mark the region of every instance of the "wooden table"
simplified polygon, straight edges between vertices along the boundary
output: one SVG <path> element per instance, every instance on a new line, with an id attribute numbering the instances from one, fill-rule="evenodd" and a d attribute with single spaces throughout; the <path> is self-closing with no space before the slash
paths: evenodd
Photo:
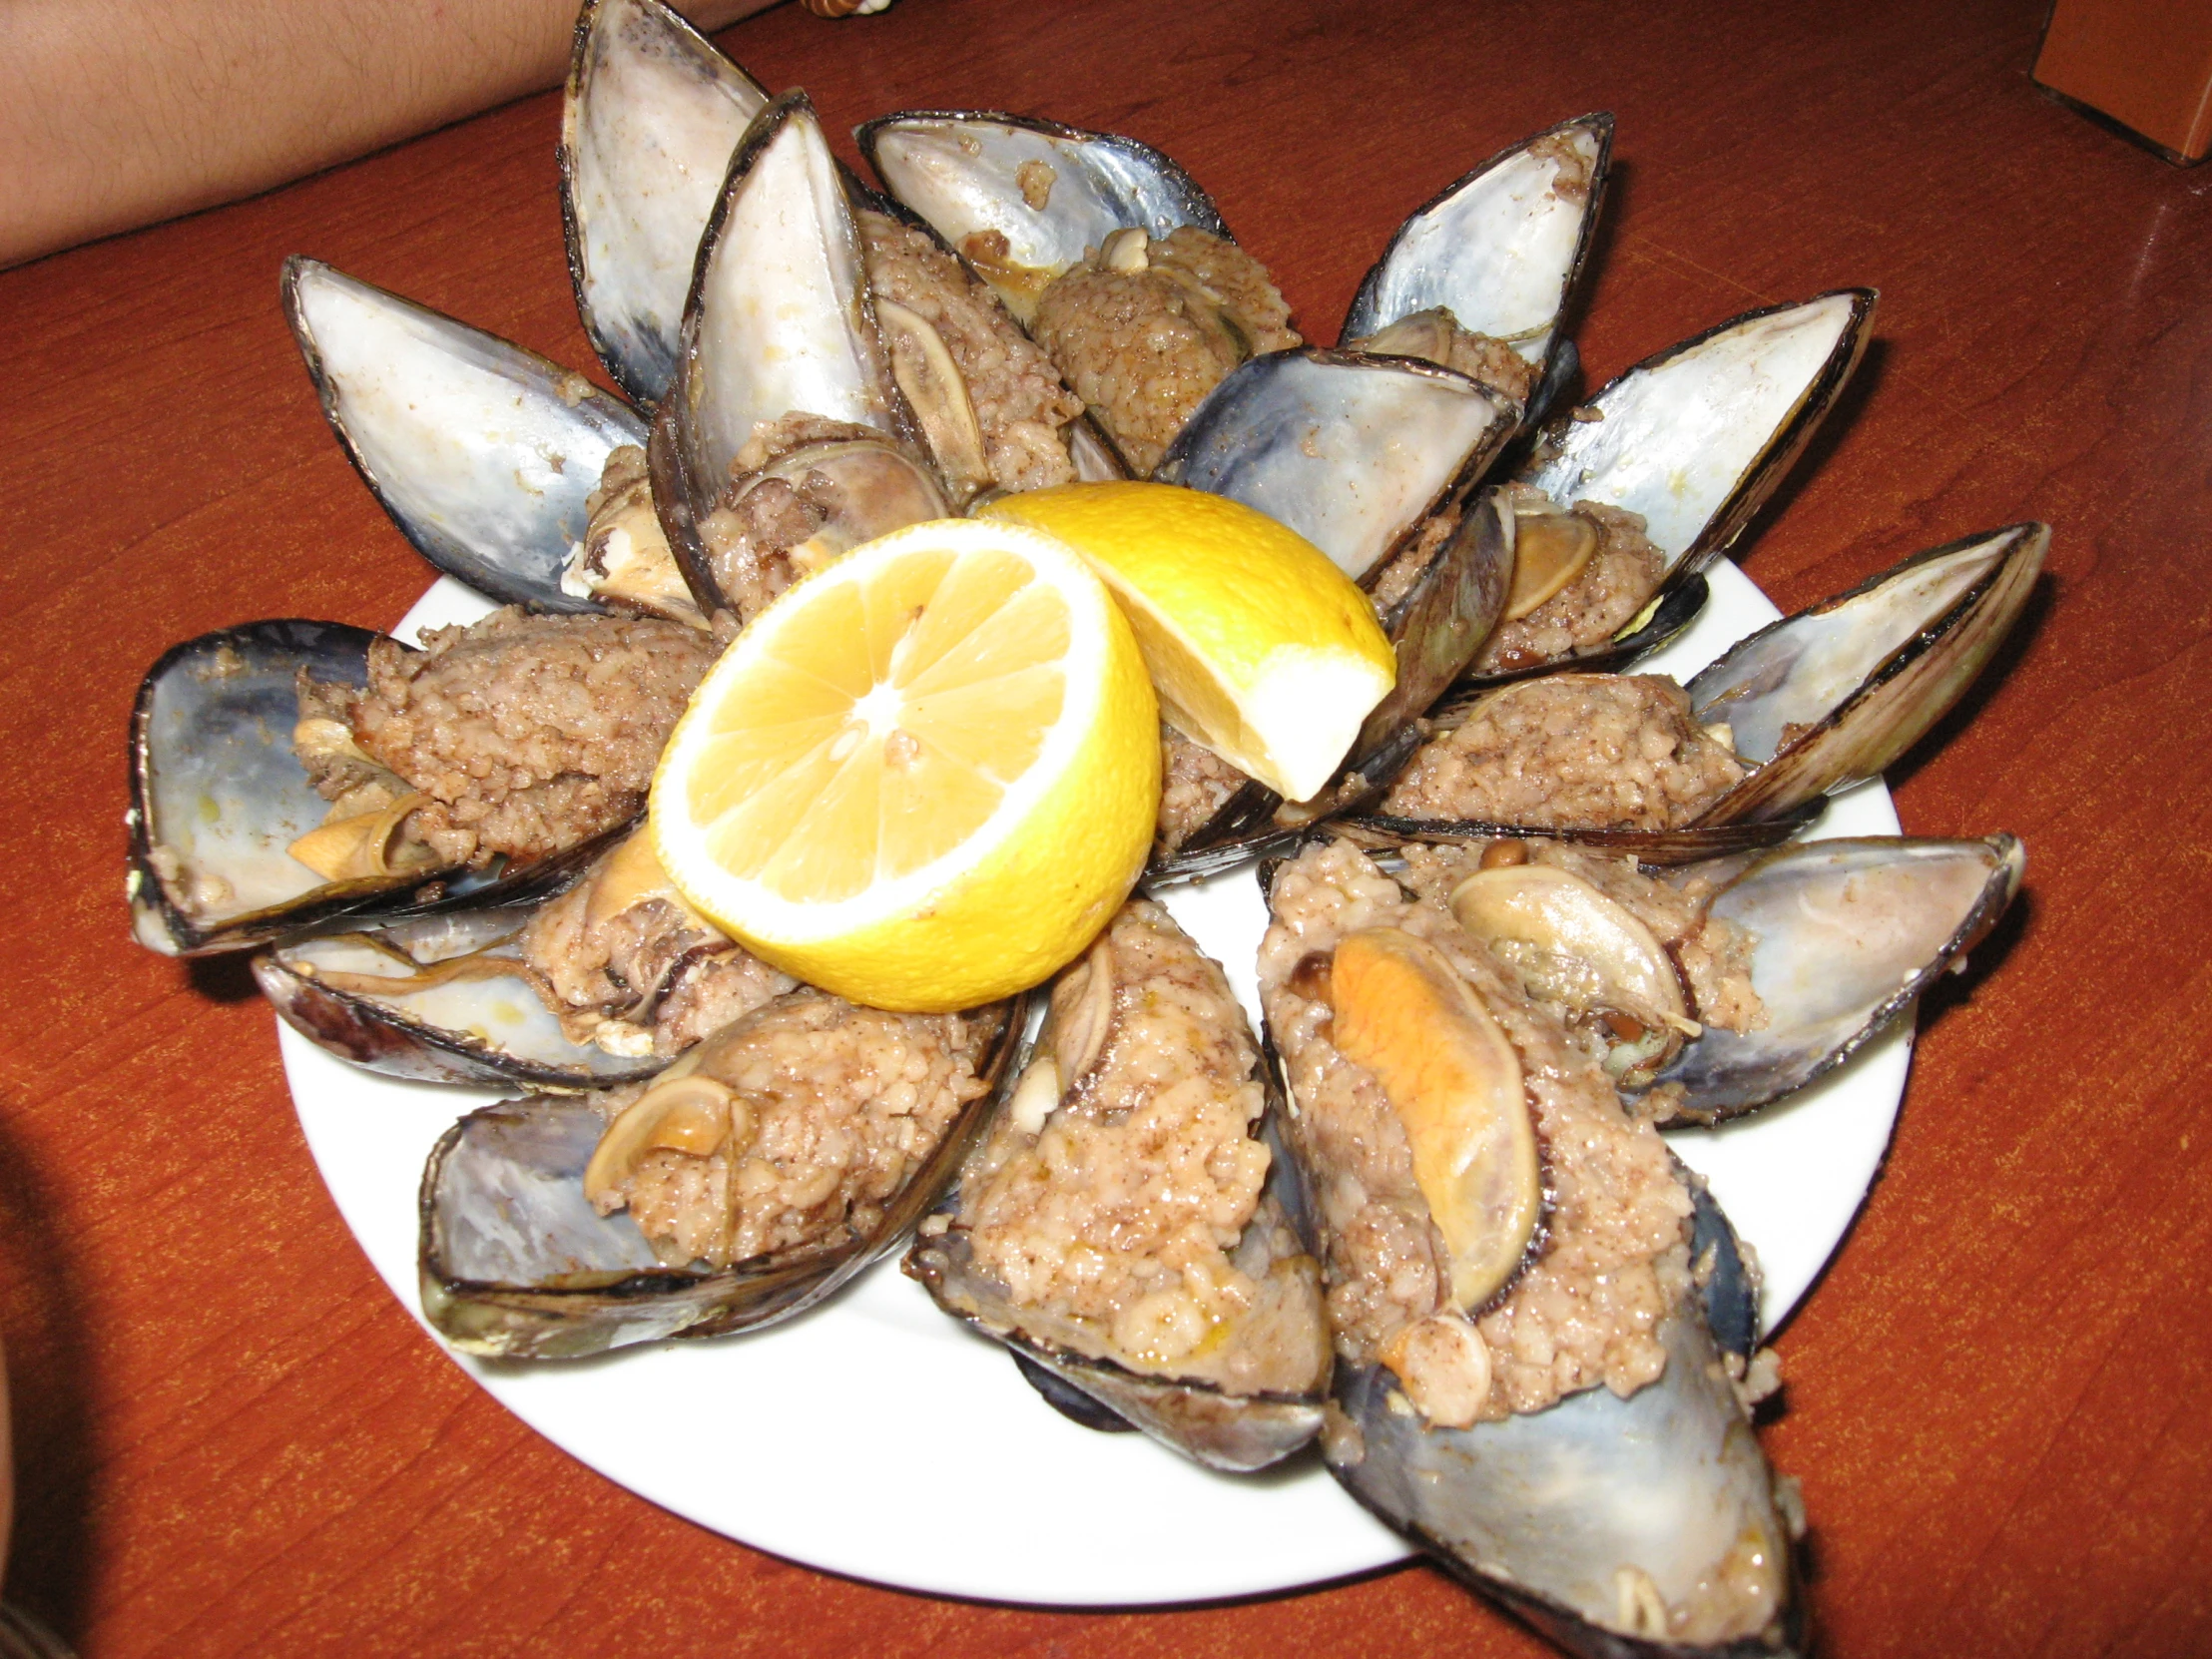
<path id="1" fill-rule="evenodd" d="M 2212 171 L 2180 173 L 2041 99 L 2028 84 L 2041 0 L 1702 7 L 1119 0 L 903 0 L 887 17 L 830 24 L 787 6 L 728 31 L 723 45 L 773 87 L 806 84 L 834 129 L 898 106 L 1002 106 L 1141 135 L 1182 159 L 1275 273 L 1311 336 L 1331 340 L 1357 280 L 1400 216 L 1481 157 L 1571 113 L 1616 110 L 1618 158 L 1579 337 L 1592 381 L 1738 310 L 1853 282 L 1883 289 L 1877 342 L 1844 405 L 1739 550 L 1786 610 L 1826 595 L 1920 547 L 2026 516 L 2056 525 L 2043 594 L 1985 682 L 1892 778 L 1910 831 L 2024 835 L 2028 888 L 1967 975 L 1933 997 L 1892 1158 L 1837 1262 L 1781 1340 L 1789 1388 L 1765 1443 L 1804 1484 L 1814 1520 L 1811 1600 L 1834 1654 L 2175 1654 L 2212 1650 L 2212 1128 L 2197 1123 L 2212 1046 Z M 122 898 L 125 715 L 141 672 L 170 641 L 256 616 L 316 615 L 389 626 L 426 580 L 330 440 L 277 309 L 278 261 L 303 251 L 574 364 L 589 362 L 563 267 L 553 162 L 559 100 L 548 94 L 275 195 L 0 275 L 9 629 L 0 648 L 11 991 L 0 1058 L 0 1312 L 15 1384 L 21 1510 L 7 1591 L 91 1655 L 280 1653 L 1536 1653 L 1539 1644 L 1427 1567 L 1232 1607 L 1102 1614 L 963 1605 L 822 1576 L 695 1529 L 566 1458 L 477 1390 L 393 1303 L 342 1227 L 308 1160 L 279 1073 L 271 1018 L 237 959 L 180 965 L 130 943 Z"/>

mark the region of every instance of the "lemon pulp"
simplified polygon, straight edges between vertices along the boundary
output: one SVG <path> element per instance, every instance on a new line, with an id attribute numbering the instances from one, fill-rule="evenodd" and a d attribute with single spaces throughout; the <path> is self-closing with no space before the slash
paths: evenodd
<path id="1" fill-rule="evenodd" d="M 1148 850 L 1158 798 L 1157 713 L 1133 634 L 1103 589 L 1072 551 L 1018 526 L 939 520 L 880 537 L 785 594 L 747 629 L 703 684 L 665 753 L 650 807 L 656 848 L 685 898 L 766 959 L 820 986 L 883 1008 L 948 1009 L 972 1005 L 1039 981 L 1084 946 L 1133 884 Z"/>
<path id="2" fill-rule="evenodd" d="M 982 509 L 986 515 L 1035 526 L 1077 547 L 1107 583 L 1132 623 L 1168 719 L 1188 735 L 1294 802 L 1314 797 L 1341 768 L 1365 718 L 1395 684 L 1395 655 L 1367 597 L 1316 547 L 1288 527 L 1234 501 L 1174 485 L 1127 482 L 1065 485 L 1003 498 Z"/>

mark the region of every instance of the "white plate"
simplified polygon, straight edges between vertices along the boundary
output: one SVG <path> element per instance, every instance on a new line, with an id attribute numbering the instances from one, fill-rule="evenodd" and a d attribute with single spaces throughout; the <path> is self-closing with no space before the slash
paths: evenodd
<path id="1" fill-rule="evenodd" d="M 1076 1605 L 1161 1603 L 1266 1593 L 1363 1571 L 1405 1556 L 1405 1545 L 1339 1490 L 1310 1451 L 1286 1469 L 1247 1478 L 1211 1473 L 1135 1434 L 1099 1435 L 1060 1418 L 1021 1381 L 1003 1351 L 935 1311 L 924 1292 L 884 1262 L 818 1311 L 764 1333 L 713 1342 L 671 1342 L 566 1366 L 454 1361 L 504 1405 L 575 1457 L 653 1502 L 745 1543 L 824 1569 L 917 1590 L 1016 1602 Z M 1794 1102 L 1733 1126 L 1670 1135 L 1677 1152 L 1701 1173 L 1764 1265 L 1770 1329 L 1795 1306 L 1843 1238 L 1887 1146 L 1908 1071 L 1910 1020 Z M 417 1186 L 429 1150 L 454 1118 L 495 1095 L 390 1081 L 344 1065 L 279 1025 L 285 1068 L 306 1141 L 344 1220 L 397 1299 L 420 1319 L 415 1267 Z M 1249 867 L 1169 894 L 1169 908 L 1218 959 L 1257 1021 L 1255 951 L 1266 913 Z M 1745 577 L 1725 562 L 1712 569 L 1712 605 L 1652 666 L 1684 677 L 1777 612 Z M 1822 835 L 1896 833 L 1899 824 L 1879 781 L 1835 800 L 1818 829 Z M 401 630 L 480 615 L 487 603 L 443 580 L 416 607 Z M 703 1409 L 713 1431 L 671 1434 L 664 1426 L 672 1398 Z"/>

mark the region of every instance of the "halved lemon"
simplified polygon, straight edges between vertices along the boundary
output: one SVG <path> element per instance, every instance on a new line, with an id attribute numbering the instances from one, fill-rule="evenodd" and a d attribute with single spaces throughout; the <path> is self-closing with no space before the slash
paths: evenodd
<path id="1" fill-rule="evenodd" d="M 1149 847 L 1159 800 L 1158 710 L 1131 627 L 1079 555 L 1048 537 L 1015 525 L 947 519 L 913 526 L 863 545 L 782 596 L 743 632 L 697 691 L 662 758 L 649 805 L 654 847 L 685 899 L 761 956 L 805 980 L 862 1003 L 906 1012 L 967 1008 L 1039 982 L 1086 946 L 1133 886 Z"/>
<path id="2" fill-rule="evenodd" d="M 1366 717 L 1395 685 L 1396 657 L 1366 595 L 1318 548 L 1287 526 L 1233 500 L 1180 486 L 1143 482 L 1071 484 L 1004 497 L 983 508 L 985 514 L 1035 526 L 1073 545 L 1091 561 L 1129 615 L 1168 719 L 1182 731 L 1293 802 L 1312 799 L 1340 769 Z"/>

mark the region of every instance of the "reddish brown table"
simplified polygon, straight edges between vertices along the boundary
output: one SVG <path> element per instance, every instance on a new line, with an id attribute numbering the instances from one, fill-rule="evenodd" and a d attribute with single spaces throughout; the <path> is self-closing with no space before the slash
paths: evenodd
<path id="1" fill-rule="evenodd" d="M 2175 172 L 2034 94 L 2038 0 L 1783 7 L 1109 0 L 1076 8 L 986 0 L 905 0 L 884 18 L 830 24 L 788 6 L 729 31 L 723 44 L 772 86 L 807 85 L 834 128 L 897 106 L 1004 106 L 1138 134 L 1185 161 L 1324 340 L 1396 219 L 1480 157 L 1570 113 L 1615 109 L 1618 163 L 1579 338 L 1593 379 L 1734 311 L 1858 281 L 1884 290 L 1876 346 L 1843 407 L 1741 548 L 1752 575 L 1789 609 L 1925 545 L 2025 516 L 2056 525 L 2044 593 L 1985 683 L 1893 778 L 1907 829 L 1930 835 L 2015 830 L 2031 848 L 2027 892 L 1964 978 L 1933 998 L 1893 1155 L 1841 1257 L 1781 1340 L 1789 1387 L 1766 1443 L 1804 1483 L 1814 1518 L 1812 1602 L 1836 1654 L 2177 1654 L 2212 1650 L 2212 1130 L 2200 1124 L 2212 1005 L 2212 177 Z M 0 1223 L 23 1491 L 8 1591 L 90 1653 L 1525 1653 L 1537 1644 L 1426 1567 L 1275 1600 L 1198 1610 L 1075 1614 L 944 1602 L 821 1576 L 697 1530 L 568 1460 L 476 1390 L 388 1298 L 322 1193 L 287 1103 L 269 1016 L 237 961 L 179 965 L 129 942 L 122 896 L 125 711 L 143 668 L 172 640 L 259 615 L 394 622 L 426 578 L 330 441 L 277 310 L 278 261 L 303 251 L 575 364 L 589 360 L 561 263 L 550 94 L 272 196 L 0 275 L 9 628 L 0 649 L 9 952 Z"/>

